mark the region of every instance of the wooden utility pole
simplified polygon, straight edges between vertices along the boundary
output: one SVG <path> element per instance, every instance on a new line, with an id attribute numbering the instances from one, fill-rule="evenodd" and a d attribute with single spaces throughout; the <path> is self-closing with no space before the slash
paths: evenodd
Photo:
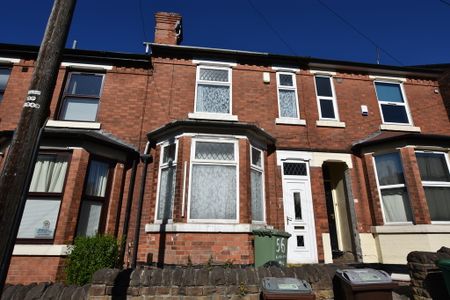
<path id="1" fill-rule="evenodd" d="M 33 169 L 39 145 L 39 134 L 42 130 L 49 115 L 49 108 L 54 89 L 61 60 L 75 6 L 77 0 L 55 0 L 47 25 L 44 37 L 41 45 L 29 88 L 17 128 L 14 134 L 0 177 L 0 225 L 0 295 L 3 290 L 18 230 L 22 216 Z"/>

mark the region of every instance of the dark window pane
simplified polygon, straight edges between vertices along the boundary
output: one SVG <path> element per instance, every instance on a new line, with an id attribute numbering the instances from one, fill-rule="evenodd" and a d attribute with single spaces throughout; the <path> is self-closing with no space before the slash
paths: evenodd
<path id="1" fill-rule="evenodd" d="M 304 247 L 304 236 L 299 236 L 301 235 L 297 236 L 297 247 Z"/>
<path id="2" fill-rule="evenodd" d="M 387 154 L 379 155 L 375 157 L 378 178 L 380 186 L 389 185 L 400 184 L 404 184 L 404 179 L 402 166 L 400 157 L 398 153 L 391 153 Z"/>
<path id="3" fill-rule="evenodd" d="M 0 90 L 4 90 L 6 87 L 10 74 L 11 70 L 8 68 L 0 68 Z"/>
<path id="4" fill-rule="evenodd" d="M 254 148 L 252 148 L 252 165 L 258 166 L 260 167 L 262 166 L 261 159 L 261 151 L 258 150 Z"/>
<path id="5" fill-rule="evenodd" d="M 422 181 L 439 181 L 450 182 L 450 176 L 446 160 L 444 154 L 429 153 L 425 153 L 418 152 L 416 155 Z"/>
<path id="6" fill-rule="evenodd" d="M 11 70 L 8 68 L 0 68 L 0 103 L 3 99 L 4 89 L 5 91 L 6 87 L 9 77 L 10 73 Z"/>
<path id="7" fill-rule="evenodd" d="M 304 163 L 284 163 L 283 166 L 284 175 L 290 175 L 305 176 L 307 175 L 306 164 Z"/>
<path id="8" fill-rule="evenodd" d="M 383 115 L 384 119 L 384 122 L 401 123 L 409 123 L 408 117 L 407 115 L 405 106 L 384 105 L 381 105 Z"/>
<path id="9" fill-rule="evenodd" d="M 289 74 L 280 74 L 279 77 L 280 85 L 286 86 L 290 86 L 293 87 L 293 76 Z"/>
<path id="10" fill-rule="evenodd" d="M 176 144 L 170 144 L 172 145 L 165 146 L 163 152 L 163 163 L 167 163 L 172 162 L 175 160 L 176 152 L 175 154 L 176 148 Z"/>
<path id="11" fill-rule="evenodd" d="M 69 94 L 76 95 L 93 96 L 100 97 L 100 93 L 103 77 L 103 75 L 93 74 L 72 74 L 70 77 L 70 81 L 66 93 Z"/>
<path id="12" fill-rule="evenodd" d="M 298 192 L 294 192 L 293 195 L 294 203 L 295 215 L 295 219 L 301 220 L 302 218 L 301 200 L 300 193 Z"/>
<path id="13" fill-rule="evenodd" d="M 318 96 L 323 96 L 332 97 L 332 91 L 331 87 L 330 78 L 328 77 L 316 77 L 316 82 L 317 92 Z"/>
<path id="14" fill-rule="evenodd" d="M 333 101 L 331 100 L 320 99 L 320 106 L 321 110 L 322 118 L 327 118 L 334 119 L 335 117 L 333 103 Z"/>
<path id="15" fill-rule="evenodd" d="M 377 82 L 375 83 L 377 96 L 378 100 L 382 101 L 397 102 L 401 103 L 404 102 L 400 86 L 399 84 L 385 83 Z"/>
<path id="16" fill-rule="evenodd" d="M 450 187 L 424 187 L 425 192 L 427 201 L 431 219 L 433 221 L 450 221 Z"/>

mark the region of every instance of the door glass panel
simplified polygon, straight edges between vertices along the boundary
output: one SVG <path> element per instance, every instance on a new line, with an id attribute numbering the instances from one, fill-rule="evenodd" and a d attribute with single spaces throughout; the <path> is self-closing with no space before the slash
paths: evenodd
<path id="1" fill-rule="evenodd" d="M 283 169 L 284 175 L 290 175 L 305 176 L 307 175 L 306 164 L 304 163 L 284 163 L 283 165 Z"/>
<path id="2" fill-rule="evenodd" d="M 303 247 L 305 246 L 304 241 L 304 236 L 300 235 L 298 235 L 296 236 L 297 240 L 297 247 Z"/>
<path id="3" fill-rule="evenodd" d="M 301 200 L 300 193 L 298 192 L 294 192 L 293 195 L 294 203 L 295 215 L 295 219 L 300 220 L 302 219 Z"/>

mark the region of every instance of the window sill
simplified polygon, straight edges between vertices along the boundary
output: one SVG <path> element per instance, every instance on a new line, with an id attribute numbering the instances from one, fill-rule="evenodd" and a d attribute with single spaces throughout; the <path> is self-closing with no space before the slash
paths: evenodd
<path id="1" fill-rule="evenodd" d="M 450 224 L 446 225 L 442 224 L 420 224 L 416 225 L 410 224 L 407 225 L 404 224 L 400 225 L 394 225 L 372 226 L 371 229 L 371 233 L 386 234 L 400 234 L 421 233 L 450 233 Z"/>
<path id="2" fill-rule="evenodd" d="M 317 120 L 316 122 L 316 126 L 321 127 L 332 127 L 341 128 L 345 128 L 346 126 L 345 122 L 334 121 L 330 120 Z"/>
<path id="3" fill-rule="evenodd" d="M 306 121 L 301 119 L 289 118 L 276 118 L 275 122 L 277 123 L 275 124 L 288 125 L 297 125 L 304 126 L 306 125 Z"/>
<path id="4" fill-rule="evenodd" d="M 235 115 L 226 114 L 214 113 L 189 113 L 188 116 L 188 118 L 193 119 L 198 119 L 215 120 L 234 121 L 238 121 L 238 117 Z"/>
<path id="5" fill-rule="evenodd" d="M 421 132 L 421 131 L 420 127 L 416 127 L 411 125 L 403 125 L 385 124 L 381 124 L 380 126 L 380 130 L 400 131 L 415 132 Z"/>
<path id="6" fill-rule="evenodd" d="M 145 232 L 148 233 L 155 232 L 159 232 L 163 230 L 166 232 L 196 232 L 219 233 L 251 233 L 255 229 L 261 228 L 265 228 L 266 226 L 262 224 L 215 224 L 207 223 L 209 224 L 195 223 L 175 223 L 171 224 L 167 224 L 163 225 L 159 224 L 145 224 Z"/>
<path id="7" fill-rule="evenodd" d="M 68 245 L 47 245 L 25 244 L 16 244 L 13 251 L 13 255 L 22 256 L 63 256 L 67 255 L 68 251 Z"/>
<path id="8" fill-rule="evenodd" d="M 52 120 L 48 120 L 46 126 L 47 127 L 54 127 L 67 128 L 88 129 L 100 129 L 101 127 L 101 123 L 95 122 L 86 122 L 68 121 Z"/>

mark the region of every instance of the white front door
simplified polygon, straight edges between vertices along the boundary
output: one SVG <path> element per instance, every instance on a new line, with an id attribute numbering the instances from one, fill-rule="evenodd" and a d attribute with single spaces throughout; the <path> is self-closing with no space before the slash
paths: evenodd
<path id="1" fill-rule="evenodd" d="M 288 240 L 288 244 L 287 263 L 295 264 L 302 263 L 317 263 L 317 253 L 313 206 L 311 197 L 309 177 L 307 173 L 308 168 L 306 163 L 300 162 L 305 166 L 300 168 L 305 170 L 305 174 L 300 175 L 295 175 L 291 172 L 283 171 L 283 195 L 284 203 L 285 225 L 286 231 L 292 235 Z M 293 165 L 298 163 L 289 162 L 288 167 L 292 168 Z M 282 167 L 286 170 L 286 164 Z"/>

